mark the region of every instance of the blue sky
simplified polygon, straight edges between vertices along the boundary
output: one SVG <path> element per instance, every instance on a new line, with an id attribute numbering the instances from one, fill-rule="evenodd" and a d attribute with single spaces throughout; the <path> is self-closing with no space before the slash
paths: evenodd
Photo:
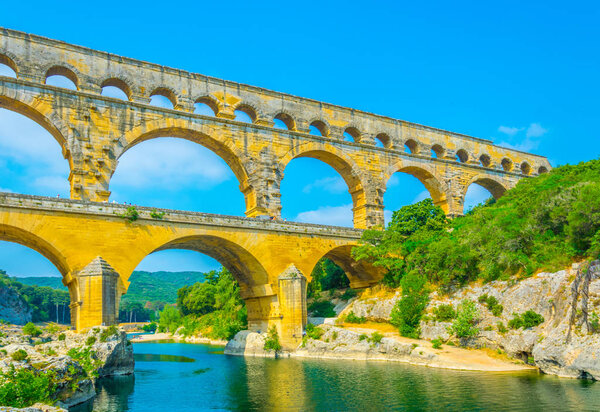
<path id="1" fill-rule="evenodd" d="M 494 142 L 547 156 L 554 166 L 600 157 L 599 109 L 600 81 L 600 7 L 597 2 L 508 1 L 500 2 L 368 2 L 347 1 L 282 3 L 278 2 L 178 2 L 168 9 L 161 3 L 112 2 L 67 4 L 32 1 L 24 12 L 17 2 L 3 3 L 0 25 L 156 63 L 277 90 L 488 139 Z M 112 199 L 145 205 L 239 215 L 243 215 L 244 202 L 235 177 L 222 160 L 208 150 L 187 141 L 166 138 L 141 144 L 124 154 L 111 183 Z M 68 168 L 57 143 L 37 124 L 0 108 L 0 189 L 23 193 L 68 196 Z M 329 166 L 312 159 L 296 159 L 287 167 L 282 185 L 283 216 L 289 220 L 351 224 L 350 197 L 343 181 Z M 0 241 L 0 267 L 16 275 L 57 275 L 56 269 L 40 255 L 21 246 Z M 168 251 L 148 256 L 138 268 L 148 270 L 207 270 L 219 264 L 195 252 Z M 411 176 L 395 174 L 385 195 L 386 213 L 428 196 L 423 186 Z M 470 206 L 488 197 L 484 189 L 472 185 L 468 199 Z"/>

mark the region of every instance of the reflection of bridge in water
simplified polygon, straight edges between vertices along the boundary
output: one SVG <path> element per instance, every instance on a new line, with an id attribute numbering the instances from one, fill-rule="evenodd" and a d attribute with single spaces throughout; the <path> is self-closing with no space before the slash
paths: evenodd
<path id="1" fill-rule="evenodd" d="M 361 234 L 356 230 L 169 211 L 164 221 L 153 220 L 145 208 L 139 222 L 127 223 L 111 214 L 121 207 L 98 202 L 108 202 L 110 181 L 124 152 L 147 140 L 162 137 L 177 137 L 196 142 L 212 150 L 228 164 L 236 176 L 245 199 L 247 216 L 281 216 L 280 187 L 286 166 L 295 158 L 312 157 L 330 165 L 343 177 L 353 201 L 354 227 L 362 229 L 383 224 L 383 197 L 389 177 L 398 171 L 414 175 L 426 187 L 435 203 L 451 216 L 462 214 L 465 193 L 473 182 L 485 186 L 496 199 L 521 178 L 547 172 L 551 165 L 542 157 L 494 145 L 489 141 L 317 101 L 165 67 L 7 29 L 0 29 L 0 62 L 15 71 L 15 78 L 0 77 L 0 107 L 19 112 L 43 126 L 59 143 L 70 167 L 71 198 L 82 202 L 64 202 L 49 199 L 3 195 L 1 239 L 15 241 L 37 249 L 58 266 L 72 294 L 73 324 L 79 329 L 103 322 L 113 322 L 120 295 L 127 290 L 129 275 L 143 257 L 156 250 L 181 248 L 197 250 L 214 257 L 231 270 L 240 282 L 249 308 L 250 327 L 264 329 L 269 322 L 279 326 L 285 343 L 297 339 L 306 315 L 304 282 L 284 271 L 292 264 L 307 277 L 320 257 L 327 255 L 343 267 L 355 287 L 367 286 L 380 278 L 376 271 L 351 260 L 349 251 Z M 59 75 L 71 80 L 76 91 L 47 85 L 47 77 Z M 151 96 L 162 95 L 172 103 L 172 110 L 149 105 Z M 101 96 L 104 87 L 119 87 L 127 100 Z M 194 114 L 195 104 L 206 104 L 215 116 Z M 236 122 L 236 111 L 247 113 L 252 123 Z M 285 123 L 286 130 L 273 127 L 275 120 Z"/>

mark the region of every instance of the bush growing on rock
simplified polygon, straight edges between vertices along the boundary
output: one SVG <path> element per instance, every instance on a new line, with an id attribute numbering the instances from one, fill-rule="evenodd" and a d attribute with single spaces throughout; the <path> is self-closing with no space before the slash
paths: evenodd
<path id="1" fill-rule="evenodd" d="M 96 343 L 97 340 L 95 336 L 89 336 L 86 340 L 86 345 L 89 346 L 90 346 Z"/>
<path id="2" fill-rule="evenodd" d="M 474 302 L 465 298 L 458 307 L 457 316 L 450 329 L 451 332 L 459 338 L 469 338 L 477 336 L 479 330 L 476 325 L 478 318 L 478 312 Z"/>
<path id="3" fill-rule="evenodd" d="M 281 351 L 282 347 L 279 341 L 279 338 L 277 330 L 275 326 L 272 326 L 269 330 L 263 348 L 266 351 L 273 351 L 277 353 Z"/>
<path id="4" fill-rule="evenodd" d="M 486 305 L 488 309 L 492 314 L 494 316 L 498 317 L 502 314 L 503 310 L 503 306 L 499 303 L 495 297 L 487 294 L 482 294 L 478 299 L 479 302 Z"/>
<path id="5" fill-rule="evenodd" d="M 56 385 L 53 381 L 55 375 L 51 372 L 44 372 L 33 369 L 26 369 L 24 368 L 16 369 L 12 366 L 4 372 L 0 371 L 0 405 L 21 408 L 28 407 L 39 402 L 47 404 L 52 404 L 51 396 L 55 391 Z"/>
<path id="6" fill-rule="evenodd" d="M 60 335 L 59 333 L 58 340 L 61 341 L 65 341 L 66 337 L 67 336 L 63 333 L 61 333 Z"/>
<path id="7" fill-rule="evenodd" d="M 380 343 L 384 336 L 381 333 L 377 332 L 373 332 L 370 338 L 370 340 L 373 344 L 377 344 Z"/>
<path id="8" fill-rule="evenodd" d="M 22 349 L 19 349 L 12 353 L 11 358 L 15 361 L 23 361 L 27 359 L 28 357 L 28 355 L 26 351 Z"/>
<path id="9" fill-rule="evenodd" d="M 521 328 L 526 329 L 530 328 L 535 327 L 544 322 L 543 316 L 531 310 L 529 310 L 520 315 L 518 314 L 512 314 L 515 316 L 508 323 L 508 327 L 512 329 L 517 329 Z"/>
<path id="10" fill-rule="evenodd" d="M 118 328 L 114 325 L 112 325 L 102 331 L 100 335 L 100 342 L 105 342 L 110 338 L 118 334 Z"/>
<path id="11" fill-rule="evenodd" d="M 426 285 L 425 279 L 416 272 L 411 272 L 402 278 L 401 282 L 402 290 L 402 298 L 396 304 L 392 310 L 391 315 L 391 323 L 398 328 L 401 335 L 407 337 L 418 338 L 420 334 L 420 322 L 426 307 L 429 300 L 429 291 Z"/>
<path id="12" fill-rule="evenodd" d="M 23 334 L 28 335 L 33 337 L 37 337 L 41 335 L 42 334 L 42 330 L 34 325 L 32 322 L 28 322 L 23 328 Z"/>
<path id="13" fill-rule="evenodd" d="M 321 338 L 324 333 L 324 331 L 320 328 L 310 323 L 306 325 L 306 334 L 309 338 L 313 339 L 318 340 Z"/>
<path id="14" fill-rule="evenodd" d="M 436 339 L 431 340 L 433 349 L 441 349 L 442 347 L 442 340 L 440 338 L 436 338 Z"/>
<path id="15" fill-rule="evenodd" d="M 345 322 L 349 323 L 360 324 L 367 322 L 365 321 L 367 320 L 363 317 L 360 317 L 356 315 L 355 315 L 353 311 L 350 311 L 345 317 Z"/>
<path id="16" fill-rule="evenodd" d="M 503 322 L 499 321 L 497 324 L 497 329 L 499 333 L 504 334 L 508 332 L 507 328 L 506 327 Z"/>
<path id="17" fill-rule="evenodd" d="M 443 322 L 452 320 L 456 318 L 456 312 L 452 304 L 441 304 L 433 309 L 434 319 L 439 322 Z"/>

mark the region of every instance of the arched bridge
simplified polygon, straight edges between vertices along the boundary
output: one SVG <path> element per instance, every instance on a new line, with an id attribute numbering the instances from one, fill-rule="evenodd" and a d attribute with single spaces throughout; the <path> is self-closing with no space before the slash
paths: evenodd
<path id="1" fill-rule="evenodd" d="M 388 179 L 399 170 L 417 177 L 426 187 L 434 201 L 450 215 L 462 215 L 465 192 L 471 183 L 479 183 L 497 197 L 523 177 L 549 171 L 550 165 L 544 157 L 496 146 L 489 141 L 308 99 L 165 67 L 7 29 L 0 29 L 0 62 L 15 70 L 16 78 L 0 78 L 0 106 L 26 115 L 45 127 L 57 140 L 70 164 L 71 198 L 103 202 L 109 199 L 111 178 L 123 153 L 140 142 L 159 137 L 178 137 L 198 142 L 221 156 L 234 172 L 245 197 L 247 216 L 268 215 L 280 217 L 280 184 L 287 164 L 296 157 L 317 158 L 330 165 L 344 178 L 353 201 L 354 227 L 365 228 L 383 224 L 383 199 Z M 46 78 L 59 74 L 71 80 L 78 90 L 71 90 L 46 85 Z M 127 97 L 127 101 L 100 95 L 105 86 L 119 87 Z M 171 101 L 173 110 L 149 105 L 152 95 L 162 95 Z M 208 104 L 215 116 L 205 116 L 193 113 L 197 102 Z M 250 124 L 234 120 L 236 111 L 244 112 L 253 120 Z M 281 120 L 288 129 L 273 128 L 275 119 Z M 309 133 L 311 125 L 319 131 L 320 137 Z M 344 140 L 343 135 L 351 136 L 351 141 Z"/>
<path id="2" fill-rule="evenodd" d="M 346 271 L 353 287 L 364 287 L 380 280 L 382 273 L 368 264 L 353 261 L 349 252 L 365 228 L 383 225 L 383 197 L 389 177 L 399 171 L 413 175 L 425 185 L 435 203 L 449 215 L 462 215 L 465 192 L 471 183 L 479 183 L 498 198 L 522 178 L 546 172 L 551 168 L 546 158 L 498 146 L 489 141 L 278 92 L 182 71 L 7 29 L 0 29 L 0 63 L 13 69 L 15 78 L 0 76 L 0 107 L 26 115 L 44 127 L 59 143 L 70 167 L 71 201 L 0 193 L 0 239 L 16 242 L 37 250 L 56 265 L 71 293 L 72 323 L 78 330 L 103 323 L 115 323 L 120 296 L 127 291 L 129 276 L 143 258 L 154 251 L 173 248 L 197 250 L 215 258 L 232 272 L 241 285 L 252 330 L 265 330 L 271 323 L 278 327 L 284 344 L 291 346 L 299 341 L 306 318 L 306 282 L 319 259 L 329 257 Z M 120 157 L 136 144 L 159 137 L 177 137 L 199 143 L 222 157 L 235 174 L 245 198 L 247 218 L 241 218 L 166 210 L 161 220 L 150 209 L 140 208 L 141 218 L 131 223 L 122 217 L 126 208 L 109 203 L 110 182 Z M 280 185 L 288 162 L 300 157 L 316 158 L 332 166 L 344 179 L 352 197 L 355 229 L 280 222 Z M 76 91 L 48 85 L 45 80 L 58 74 L 72 81 Z M 106 86 L 118 87 L 127 98 L 123 100 L 101 95 Z M 173 104 L 171 109 L 148 104 L 154 95 L 164 96 Z M 196 103 L 206 104 L 215 115 L 209 116 L 193 113 Z M 236 121 L 236 111 L 247 113 L 252 123 Z M 275 220 L 249 219 L 264 215 L 272 216 Z M 285 129 L 274 127 L 276 120 L 283 122 Z"/>
<path id="3" fill-rule="evenodd" d="M 241 293 L 247 304 L 250 329 L 266 331 L 268 325 L 275 324 L 281 332 L 282 338 L 288 344 L 295 344 L 301 339 L 303 326 L 306 322 L 306 281 L 310 281 L 311 272 L 321 258 L 328 257 L 345 270 L 353 288 L 364 288 L 377 282 L 382 276 L 380 270 L 364 263 L 356 263 L 349 253 L 363 232 L 357 229 L 255 219 L 138 207 L 139 218 L 132 222 L 123 217 L 126 213 L 127 206 L 112 204 L 4 193 L 0 193 L 0 240 L 12 241 L 36 250 L 50 260 L 60 271 L 71 295 L 72 325 L 81 330 L 100 324 L 114 324 L 117 320 L 119 299 L 129 286 L 128 278 L 140 262 L 151 253 L 167 249 L 186 249 L 198 251 L 216 259 L 228 269 L 240 283 Z"/>

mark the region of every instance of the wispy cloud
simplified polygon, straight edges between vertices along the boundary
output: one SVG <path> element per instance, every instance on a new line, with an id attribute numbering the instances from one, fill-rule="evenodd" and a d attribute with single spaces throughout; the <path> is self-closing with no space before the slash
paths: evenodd
<path id="1" fill-rule="evenodd" d="M 352 204 L 346 204 L 348 205 L 336 206 L 329 206 L 319 207 L 318 209 L 299 213 L 295 220 L 299 222 L 329 225 L 353 227 L 353 223 Z"/>
<path id="2" fill-rule="evenodd" d="M 303 193 L 309 193 L 316 189 L 324 190 L 329 193 L 340 193 L 347 192 L 348 188 L 344 180 L 338 176 L 333 177 L 326 177 L 315 181 L 303 187 Z"/>
<path id="3" fill-rule="evenodd" d="M 498 131 L 506 135 L 511 139 L 499 142 L 500 146 L 522 151 L 530 151 L 538 148 L 541 142 L 541 137 L 548 133 L 548 129 L 542 127 L 540 123 L 532 123 L 527 127 L 515 127 L 499 126 Z M 520 134 L 525 130 L 525 138 Z"/>
<path id="4" fill-rule="evenodd" d="M 524 129 L 525 128 L 510 127 L 504 126 L 500 126 L 498 129 L 498 131 L 504 134 L 511 136 L 513 136 Z"/>

